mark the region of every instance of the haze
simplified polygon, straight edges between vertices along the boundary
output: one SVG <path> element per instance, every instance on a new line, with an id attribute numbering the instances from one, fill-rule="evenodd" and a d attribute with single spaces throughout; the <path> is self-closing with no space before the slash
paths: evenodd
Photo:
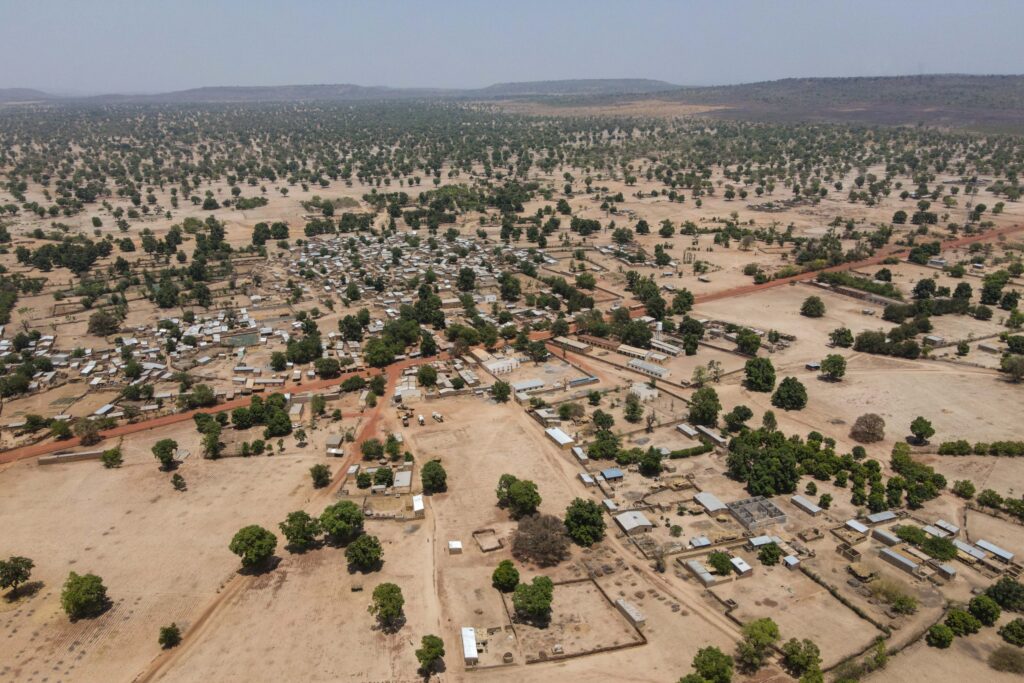
<path id="1" fill-rule="evenodd" d="M 0 58 L 5 66 L 0 87 L 31 87 L 62 94 L 155 92 L 214 85 L 266 85 L 343 82 L 400 87 L 481 87 L 495 82 L 577 78 L 651 77 L 685 85 L 729 84 L 801 76 L 849 76 L 933 73 L 1021 73 L 1024 60 L 1024 43 L 1015 35 L 1024 15 L 1022 3 L 864 2 L 853 3 L 787 2 L 642 3 L 525 1 L 498 7 L 469 2 L 415 3 L 386 2 L 337 4 L 303 1 L 280 3 L 261 1 L 146 3 L 111 0 L 90 3 L 1 1 Z"/>

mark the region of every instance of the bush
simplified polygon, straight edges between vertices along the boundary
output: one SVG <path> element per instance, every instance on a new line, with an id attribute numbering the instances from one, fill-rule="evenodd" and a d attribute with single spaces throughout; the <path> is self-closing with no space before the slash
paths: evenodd
<path id="1" fill-rule="evenodd" d="M 986 594 L 997 602 L 1003 609 L 1016 612 L 1024 611 L 1024 585 L 1009 577 L 1003 577 L 986 590 Z"/>
<path id="2" fill-rule="evenodd" d="M 806 298 L 803 303 L 800 310 L 801 315 L 812 318 L 819 318 L 824 316 L 826 310 L 825 305 L 820 297 L 812 295 Z"/>
<path id="3" fill-rule="evenodd" d="M 728 555 L 720 551 L 713 551 L 708 555 L 707 564 L 720 576 L 727 576 L 732 572 L 733 566 Z"/>
<path id="4" fill-rule="evenodd" d="M 310 473 L 314 487 L 317 488 L 324 488 L 331 482 L 331 472 L 329 467 L 326 464 L 320 463 L 310 467 Z"/>
<path id="5" fill-rule="evenodd" d="M 998 604 L 990 597 L 986 595 L 979 595 L 972 598 L 968 605 L 968 611 L 973 616 L 984 626 L 993 626 L 998 620 L 1001 613 L 1001 609 Z"/>
<path id="6" fill-rule="evenodd" d="M 425 464 L 421 470 L 421 480 L 424 492 L 429 493 L 444 492 L 447 488 L 447 476 L 445 470 L 439 461 L 435 460 L 431 460 Z"/>
<path id="7" fill-rule="evenodd" d="M 580 546 L 588 547 L 603 539 L 605 531 L 605 522 L 601 508 L 594 501 L 575 498 L 567 508 L 565 518 L 565 524 L 569 537 Z"/>
<path id="8" fill-rule="evenodd" d="M 944 623 L 950 628 L 955 635 L 961 636 L 977 633 L 983 624 L 975 617 L 967 611 L 960 609 L 952 609 L 948 613 Z"/>
<path id="9" fill-rule="evenodd" d="M 159 632 L 158 643 L 163 649 L 170 649 L 181 643 L 181 633 L 179 628 L 174 622 L 169 625 L 162 627 Z"/>
<path id="10" fill-rule="evenodd" d="M 929 646 L 941 649 L 947 648 L 951 645 L 955 635 L 952 629 L 943 624 L 935 624 L 928 629 L 925 639 Z"/>
<path id="11" fill-rule="evenodd" d="M 1024 619 L 1020 618 L 1015 618 L 1000 628 L 998 633 L 1006 642 L 1019 647 L 1024 647 Z"/>
<path id="12" fill-rule="evenodd" d="M 1005 646 L 1001 646 L 989 655 L 988 663 L 991 668 L 998 671 L 1019 674 L 1024 674 L 1024 652 Z"/>

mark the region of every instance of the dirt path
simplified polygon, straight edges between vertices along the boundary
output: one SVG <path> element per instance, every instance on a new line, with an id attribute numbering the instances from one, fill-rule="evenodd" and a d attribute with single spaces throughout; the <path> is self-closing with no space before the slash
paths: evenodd
<path id="1" fill-rule="evenodd" d="M 821 270 L 810 271 L 789 277 L 770 281 L 759 285 L 751 284 L 695 297 L 695 305 L 744 295 L 798 282 L 814 279 L 822 272 L 835 272 L 849 270 L 878 264 L 906 247 L 892 245 L 884 248 L 871 257 L 859 261 L 842 264 Z M 965 246 L 975 243 L 992 241 L 1001 236 L 1024 229 L 1022 225 L 1013 225 L 982 233 L 942 242 L 943 250 Z"/>

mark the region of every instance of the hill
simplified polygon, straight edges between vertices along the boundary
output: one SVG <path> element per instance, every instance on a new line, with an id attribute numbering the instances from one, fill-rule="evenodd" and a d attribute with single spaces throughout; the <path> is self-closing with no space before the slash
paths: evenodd
<path id="1" fill-rule="evenodd" d="M 54 96 L 38 90 L 26 88 L 0 88 L 0 103 L 10 103 L 33 102 L 54 99 Z"/>
<path id="2" fill-rule="evenodd" d="M 499 83 L 484 88 L 463 92 L 471 96 L 485 99 L 489 98 L 582 95 L 646 94 L 677 90 L 680 86 L 663 81 L 648 79 L 572 79 L 563 80 Z"/>

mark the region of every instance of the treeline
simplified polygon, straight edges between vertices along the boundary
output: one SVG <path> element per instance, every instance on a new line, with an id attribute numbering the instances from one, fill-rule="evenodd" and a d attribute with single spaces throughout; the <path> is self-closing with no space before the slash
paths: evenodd
<path id="1" fill-rule="evenodd" d="M 895 299 L 903 299 L 902 295 L 896 287 L 890 282 L 879 282 L 843 271 L 823 272 L 817 276 L 817 281 L 836 286 L 844 286 L 877 295 Z"/>
<path id="2" fill-rule="evenodd" d="M 946 441 L 939 445 L 938 454 L 943 455 L 965 456 L 970 455 L 984 455 L 1017 457 L 1024 456 L 1024 441 L 998 441 L 989 443 L 979 442 L 972 444 L 965 440 Z"/>

